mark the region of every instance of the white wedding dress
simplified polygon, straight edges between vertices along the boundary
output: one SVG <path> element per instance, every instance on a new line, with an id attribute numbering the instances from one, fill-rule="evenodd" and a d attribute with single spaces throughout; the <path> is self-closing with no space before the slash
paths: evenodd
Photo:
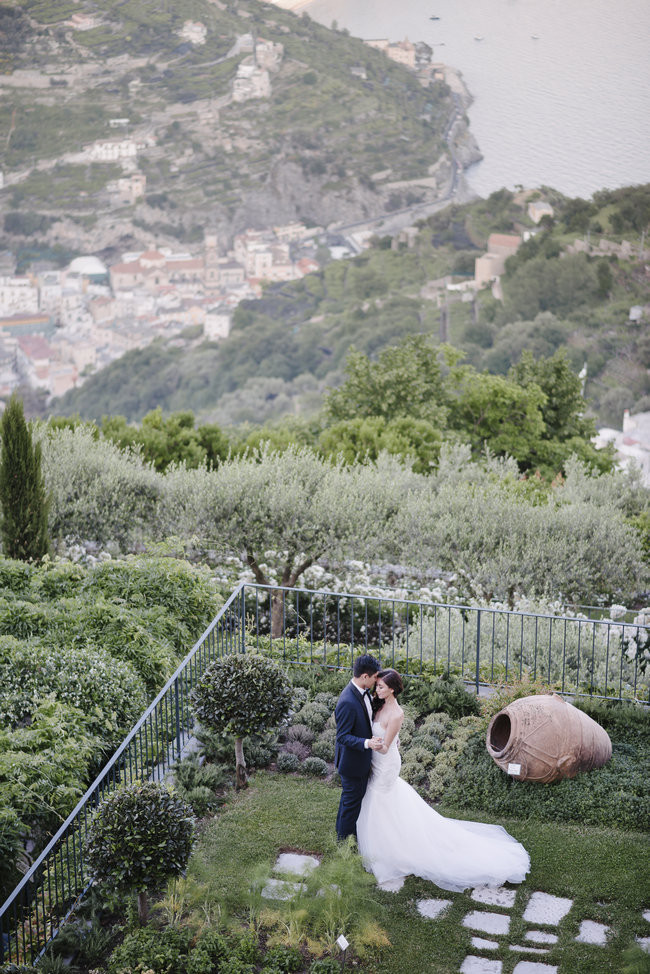
<path id="1" fill-rule="evenodd" d="M 378 883 L 391 882 L 412 874 L 431 881 L 444 890 L 457 891 L 482 885 L 496 886 L 506 882 L 521 883 L 530 867 L 530 858 L 524 847 L 500 826 L 449 819 L 439 814 L 419 796 L 409 784 L 399 777 L 401 759 L 396 736 L 385 755 L 373 750 L 371 773 L 357 823 L 358 847 L 366 868 L 374 873 Z M 375 736 L 383 736 L 386 730 L 376 721 L 372 729 Z"/>

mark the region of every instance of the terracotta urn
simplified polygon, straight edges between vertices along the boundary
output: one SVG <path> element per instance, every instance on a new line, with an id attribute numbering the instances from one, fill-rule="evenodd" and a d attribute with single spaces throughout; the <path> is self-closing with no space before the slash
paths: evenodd
<path id="1" fill-rule="evenodd" d="M 488 727 L 486 743 L 488 753 L 501 768 L 516 779 L 546 783 L 565 778 L 572 778 L 579 772 L 603 766 L 611 758 L 612 750 L 609 734 L 597 723 L 556 693 L 526 697 L 515 700 L 493 717 Z"/>

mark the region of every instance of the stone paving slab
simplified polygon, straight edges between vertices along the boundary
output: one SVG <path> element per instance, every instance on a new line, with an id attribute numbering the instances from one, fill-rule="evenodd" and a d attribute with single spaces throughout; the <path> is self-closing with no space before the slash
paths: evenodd
<path id="1" fill-rule="evenodd" d="M 274 878 L 269 878 L 260 895 L 266 899 L 279 900 L 288 900 L 295 896 L 301 889 L 302 884 Z"/>
<path id="2" fill-rule="evenodd" d="M 580 925 L 579 932 L 575 939 L 576 941 L 586 943 L 602 946 L 606 944 L 609 931 L 609 927 L 603 924 L 588 920 L 583 920 Z"/>
<path id="3" fill-rule="evenodd" d="M 496 950 L 499 946 L 497 941 L 488 940 L 478 937 L 471 937 L 471 944 L 475 949 L 484 950 Z"/>
<path id="4" fill-rule="evenodd" d="M 487 933 L 494 934 L 507 934 L 509 930 L 511 919 L 508 915 L 478 911 L 473 911 L 465 916 L 462 922 L 464 926 Z"/>
<path id="5" fill-rule="evenodd" d="M 532 894 L 523 915 L 523 919 L 537 924 L 557 925 L 560 921 L 569 911 L 573 903 L 572 899 L 555 896 L 538 891 Z"/>
<path id="6" fill-rule="evenodd" d="M 446 909 L 451 905 L 452 900 L 436 899 L 422 899 L 417 902 L 417 909 L 422 916 L 432 919 L 436 918 Z"/>
<path id="7" fill-rule="evenodd" d="M 558 935 L 537 930 L 531 930 L 526 932 L 526 939 L 539 943 L 556 944 L 558 941 Z"/>
<path id="8" fill-rule="evenodd" d="M 649 922 L 650 922 L 650 910 L 645 910 L 642 915 L 645 920 Z"/>
<path id="9" fill-rule="evenodd" d="M 650 937 L 637 937 L 636 941 L 639 945 L 645 952 L 650 953 Z"/>
<path id="10" fill-rule="evenodd" d="M 512 908 L 514 905 L 516 894 L 516 890 L 510 890 L 503 887 L 480 886 L 472 890 L 471 897 L 474 901 L 488 905 Z"/>
<path id="11" fill-rule="evenodd" d="M 289 853 L 281 853 L 277 859 L 273 870 L 278 873 L 301 875 L 302 876 L 309 875 L 320 863 L 319 859 L 313 856 L 309 855 Z"/>
<path id="12" fill-rule="evenodd" d="M 539 962 L 521 961 L 516 964 L 512 974 L 557 974 L 558 969 L 557 966 L 549 965 Z"/>
<path id="13" fill-rule="evenodd" d="M 377 885 L 380 890 L 390 892 L 398 892 L 404 886 L 405 878 L 401 877 L 395 880 L 389 880 L 382 883 L 378 883 Z"/>
<path id="14" fill-rule="evenodd" d="M 460 969 L 461 974 L 501 974 L 502 970 L 502 962 L 497 960 L 493 960 L 471 955 L 465 957 Z"/>

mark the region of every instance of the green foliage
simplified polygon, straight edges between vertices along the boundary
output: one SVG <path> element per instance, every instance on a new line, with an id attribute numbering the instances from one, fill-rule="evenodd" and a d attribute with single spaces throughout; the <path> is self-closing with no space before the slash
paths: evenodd
<path id="1" fill-rule="evenodd" d="M 84 792 L 91 768 L 95 767 L 100 753 L 101 742 L 90 733 L 89 720 L 81 711 L 48 697 L 33 711 L 30 725 L 12 730 L 0 729 L 0 792 L 3 806 L 13 810 L 20 821 L 39 837 L 44 831 L 56 828 L 63 822 Z"/>
<path id="2" fill-rule="evenodd" d="M 297 772 L 300 768 L 300 761 L 297 755 L 286 751 L 282 751 L 277 755 L 276 766 L 277 770 L 281 772 Z"/>
<path id="3" fill-rule="evenodd" d="M 196 467 L 204 463 L 215 469 L 221 460 L 227 457 L 230 449 L 227 437 L 215 423 L 196 427 L 192 411 L 177 412 L 164 419 L 161 407 L 144 415 L 140 428 L 129 426 L 123 416 L 103 417 L 101 426 L 102 434 L 123 449 L 127 447 L 140 453 L 144 460 L 153 464 L 155 470 L 164 471 L 172 463 L 183 463 L 190 467 Z"/>
<path id="4" fill-rule="evenodd" d="M 149 927 L 127 933 L 123 941 L 110 956 L 107 968 L 109 974 L 122 974 L 126 970 L 152 971 L 156 974 L 174 974 L 186 971 L 187 957 L 190 950 L 191 933 L 188 928 L 170 926 L 159 930 Z"/>
<path id="5" fill-rule="evenodd" d="M 41 430 L 39 434 L 42 446 L 44 475 L 51 495 L 50 530 L 53 537 L 93 540 L 101 544 L 112 543 L 128 550 L 142 540 L 145 529 L 149 529 L 159 494 L 159 482 L 154 471 L 145 466 L 139 458 L 124 452 L 107 440 L 96 440 L 92 430 L 82 425 L 73 429 Z"/>
<path id="6" fill-rule="evenodd" d="M 140 894 L 160 886 L 169 876 L 177 875 L 185 868 L 192 848 L 194 824 L 190 806 L 163 785 L 155 782 L 136 782 L 116 791 L 100 803 L 90 824 L 86 844 L 86 857 L 91 872 L 97 881 L 110 884 L 118 890 Z"/>
<path id="7" fill-rule="evenodd" d="M 447 671 L 440 676 L 430 680 L 425 677 L 405 678 L 404 702 L 416 708 L 420 715 L 424 716 L 433 712 L 443 712 L 454 718 L 480 713 L 480 704 L 475 694 L 467 691 L 462 680 L 451 676 Z"/>
<path id="8" fill-rule="evenodd" d="M 329 769 L 326 761 L 316 756 L 310 756 L 303 761 L 300 769 L 303 774 L 319 777 L 327 776 Z"/>
<path id="9" fill-rule="evenodd" d="M 187 803 L 191 805 L 195 814 L 201 817 L 218 806 L 223 800 L 217 793 L 217 789 L 223 789 L 228 780 L 229 776 L 223 766 L 206 763 L 202 765 L 197 754 L 191 754 L 174 766 L 174 784 L 177 792 Z"/>
<path id="10" fill-rule="evenodd" d="M 6 556 L 26 561 L 41 559 L 49 549 L 48 522 L 48 502 L 41 466 L 41 447 L 38 442 L 34 443 L 24 415 L 22 402 L 15 392 L 9 400 L 0 421 L 0 436 L 2 443 L 0 459 L 0 508 L 3 549 Z"/>
<path id="11" fill-rule="evenodd" d="M 286 676 L 275 663 L 262 656 L 253 654 L 226 656 L 216 661 L 208 668 L 191 693 L 192 702 L 198 719 L 208 727 L 225 731 L 239 737 L 261 732 L 279 725 L 288 715 L 291 702 L 291 688 Z"/>

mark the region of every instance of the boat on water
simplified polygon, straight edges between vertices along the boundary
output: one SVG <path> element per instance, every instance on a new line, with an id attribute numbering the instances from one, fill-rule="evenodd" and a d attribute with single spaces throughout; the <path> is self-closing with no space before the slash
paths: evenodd
<path id="1" fill-rule="evenodd" d="M 439 16 L 433 15 L 428 18 L 433 21 L 434 21 L 442 19 Z"/>
<path id="2" fill-rule="evenodd" d="M 531 37 L 531 39 L 536 40 L 540 40 L 539 35 L 535 34 L 532 34 Z"/>
<path id="3" fill-rule="evenodd" d="M 484 36 L 482 35 L 474 35 L 474 40 L 477 41 L 482 41 L 484 40 Z"/>

